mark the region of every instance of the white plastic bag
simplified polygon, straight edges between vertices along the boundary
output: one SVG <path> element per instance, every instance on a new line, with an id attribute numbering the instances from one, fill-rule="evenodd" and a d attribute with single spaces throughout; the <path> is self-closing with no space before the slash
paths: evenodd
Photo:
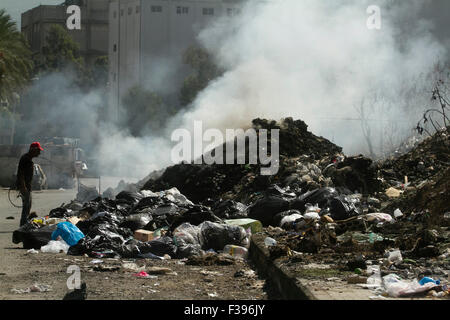
<path id="1" fill-rule="evenodd" d="M 41 247 L 41 251 L 44 253 L 59 253 L 63 252 L 67 254 L 69 248 L 70 246 L 63 240 L 62 239 L 55 241 L 56 240 L 52 240 L 46 245 Z"/>
<path id="2" fill-rule="evenodd" d="M 388 223 L 393 221 L 393 219 L 391 215 L 384 213 L 370 213 L 366 215 L 365 216 L 368 222 L 375 221 L 381 223 L 388 222 Z"/>
<path id="3" fill-rule="evenodd" d="M 395 274 L 391 274 L 383 277 L 383 283 L 385 287 L 387 293 L 392 297 L 397 297 L 408 296 L 419 293 L 428 291 L 432 289 L 437 286 L 436 284 L 431 282 L 421 286 L 417 280 L 411 281 L 407 281 L 403 280 Z"/>
<path id="4" fill-rule="evenodd" d="M 279 225 L 282 229 L 285 226 L 291 225 L 297 220 L 302 218 L 303 216 L 299 214 L 294 214 L 287 216 L 283 217 Z"/>
<path id="5" fill-rule="evenodd" d="M 397 250 L 389 251 L 386 253 L 387 261 L 391 264 L 398 262 L 400 262 L 403 260 L 402 255 L 400 250 L 396 249 Z"/>

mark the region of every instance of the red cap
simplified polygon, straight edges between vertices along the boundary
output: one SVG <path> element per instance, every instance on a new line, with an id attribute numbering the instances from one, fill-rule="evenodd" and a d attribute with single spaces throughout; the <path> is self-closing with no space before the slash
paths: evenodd
<path id="1" fill-rule="evenodd" d="M 42 151 L 44 150 L 41 146 L 39 142 L 34 142 L 30 145 L 30 149 L 37 149 L 37 148 L 41 150 Z"/>

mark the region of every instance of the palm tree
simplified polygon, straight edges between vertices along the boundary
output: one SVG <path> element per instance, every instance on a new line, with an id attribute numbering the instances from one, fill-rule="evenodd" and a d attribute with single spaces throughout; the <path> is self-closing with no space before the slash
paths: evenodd
<path id="1" fill-rule="evenodd" d="M 12 20 L 10 15 L 2 8 L 0 11 L 0 101 L 14 101 L 14 98 L 27 83 L 31 75 L 33 64 L 31 58 L 31 52 L 27 43 L 24 37 L 16 27 L 16 23 Z"/>

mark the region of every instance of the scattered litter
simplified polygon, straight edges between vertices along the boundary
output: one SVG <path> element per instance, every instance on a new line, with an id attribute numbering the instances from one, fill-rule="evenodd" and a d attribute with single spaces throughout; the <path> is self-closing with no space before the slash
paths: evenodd
<path id="1" fill-rule="evenodd" d="M 201 269 L 200 274 L 205 275 L 223 276 L 223 274 L 216 271 L 212 271 L 202 270 Z"/>
<path id="2" fill-rule="evenodd" d="M 215 292 L 211 293 L 208 293 L 208 296 L 211 297 L 218 297 L 218 294 Z"/>
<path id="3" fill-rule="evenodd" d="M 103 260 L 99 259 L 95 259 L 89 262 L 92 264 L 96 264 L 103 263 Z"/>
<path id="4" fill-rule="evenodd" d="M 11 290 L 13 293 L 20 294 L 35 292 L 39 292 L 39 293 L 43 292 L 47 292 L 52 290 L 52 287 L 48 285 L 35 283 L 34 285 L 25 289 L 15 289 L 15 288 Z"/>
<path id="5" fill-rule="evenodd" d="M 27 251 L 27 254 L 36 254 L 40 252 L 34 249 L 31 249 Z"/>
<path id="6" fill-rule="evenodd" d="M 133 275 L 137 277 L 142 278 L 154 279 L 158 278 L 158 277 L 154 275 L 150 275 L 146 272 L 145 271 L 141 271 L 141 272 L 134 274 Z"/>
<path id="7" fill-rule="evenodd" d="M 158 274 L 177 275 L 177 273 L 172 270 L 173 269 L 162 267 L 149 267 L 145 270 L 150 274 Z"/>
<path id="8" fill-rule="evenodd" d="M 122 270 L 126 272 L 140 272 L 145 270 L 145 266 L 143 266 L 139 267 L 136 263 L 130 262 L 125 262 L 127 263 L 122 263 Z"/>

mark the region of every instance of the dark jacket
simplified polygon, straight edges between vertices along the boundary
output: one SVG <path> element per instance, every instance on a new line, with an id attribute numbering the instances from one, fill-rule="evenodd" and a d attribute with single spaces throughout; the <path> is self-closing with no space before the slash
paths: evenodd
<path id="1" fill-rule="evenodd" d="M 19 162 L 17 174 L 17 178 L 16 185 L 19 190 L 20 190 L 21 184 L 21 180 L 23 179 L 25 183 L 25 185 L 28 191 L 31 191 L 31 184 L 33 176 L 34 164 L 31 157 L 28 152 L 21 157 L 21 158 Z"/>

